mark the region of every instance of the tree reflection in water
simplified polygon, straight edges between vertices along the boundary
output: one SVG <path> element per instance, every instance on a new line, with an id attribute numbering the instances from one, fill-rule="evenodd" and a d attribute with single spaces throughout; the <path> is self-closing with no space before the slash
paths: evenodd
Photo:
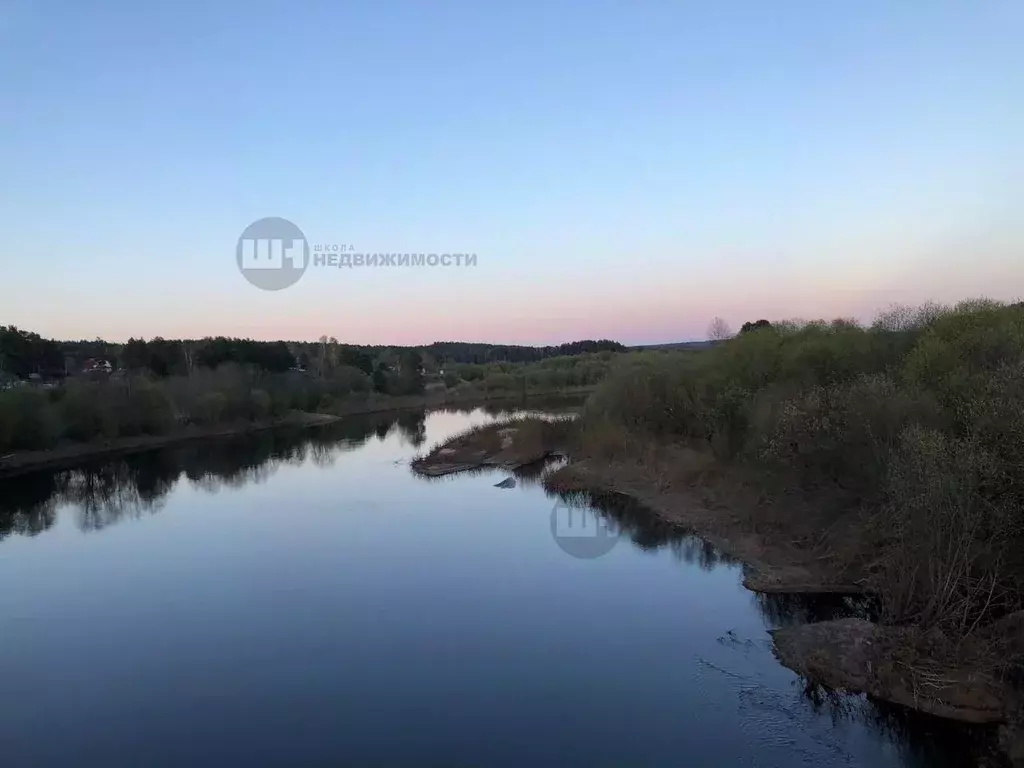
<path id="1" fill-rule="evenodd" d="M 0 482 L 0 540 L 11 535 L 34 536 L 54 526 L 59 508 L 70 507 L 81 531 L 97 531 L 124 520 L 133 519 L 160 511 L 172 490 L 182 481 L 209 493 L 263 482 L 282 465 L 299 465 L 308 461 L 321 468 L 331 467 L 339 455 L 357 449 L 371 439 L 382 439 L 397 428 L 405 441 L 417 448 L 426 440 L 425 410 L 411 410 L 349 417 L 325 426 L 302 429 L 281 429 L 256 432 L 238 437 L 191 442 L 108 460 L 98 460 L 70 470 L 37 472 Z"/>
<path id="2" fill-rule="evenodd" d="M 970 725 L 929 715 L 867 696 L 853 696 L 825 688 L 820 685 L 804 681 L 804 697 L 815 711 L 830 716 L 835 727 L 850 722 L 864 726 L 878 733 L 896 748 L 902 754 L 902 764 L 916 768 L 951 768 L 970 765 L 991 768 L 1009 766 L 999 749 L 997 728 Z"/>
<path id="3" fill-rule="evenodd" d="M 357 449 L 372 439 L 382 440 L 397 432 L 402 442 L 418 450 L 425 442 L 427 409 L 407 409 L 349 416 L 331 424 L 303 429 L 280 428 L 233 437 L 190 442 L 114 459 L 99 459 L 69 470 L 33 472 L 23 476 L 0 481 L 0 540 L 11 535 L 36 535 L 54 526 L 60 506 L 73 506 L 81 530 L 97 531 L 120 521 L 158 512 L 172 489 L 183 480 L 209 493 L 266 481 L 282 464 L 296 466 L 308 461 L 321 468 L 331 467 L 340 455 Z M 507 403 L 484 407 L 485 414 L 506 415 L 518 405 Z M 466 414 L 482 410 L 478 405 L 452 405 L 436 410 Z M 556 407 L 579 402 L 578 398 L 552 403 Z M 546 400 L 537 402 L 537 407 L 548 407 Z"/>
<path id="4" fill-rule="evenodd" d="M 616 524 L 621 536 L 627 536 L 635 547 L 645 551 L 669 550 L 677 560 L 690 564 L 695 564 L 703 570 L 709 571 L 721 565 L 733 566 L 739 563 L 696 535 L 687 527 L 666 521 L 638 502 L 623 494 L 549 494 L 573 505 L 587 505 Z"/>
<path id="5" fill-rule="evenodd" d="M 770 594 L 752 593 L 751 598 L 759 612 L 765 620 L 766 626 L 771 628 L 851 617 L 862 618 L 868 620 L 877 620 L 879 616 L 879 608 L 876 601 L 865 595 L 816 594 Z"/>
<path id="6" fill-rule="evenodd" d="M 998 737 L 994 728 L 981 728 L 934 717 L 868 697 L 841 694 L 803 680 L 803 701 L 816 711 L 831 715 L 834 724 L 855 722 L 876 731 L 902 753 L 905 765 L 923 768 L 969 765 L 1005 766 L 997 748 Z M 738 565 L 738 561 L 727 556 L 683 527 L 666 522 L 644 506 L 623 495 L 568 494 L 559 496 L 565 503 L 589 506 L 597 512 L 613 520 L 636 547 L 648 551 L 668 550 L 679 560 L 708 571 L 721 565 Z M 878 620 L 877 603 L 866 596 L 782 594 L 750 594 L 767 628 L 848 617 Z M 776 690 L 755 682 L 742 692 L 745 697 L 757 699 L 756 706 L 786 713 L 791 706 Z M 766 635 L 759 644 L 771 646 Z"/>
<path id="7" fill-rule="evenodd" d="M 7 483 L 0 488 L 0 541 L 11 535 L 34 536 L 52 526 L 56 520 L 59 493 L 58 478 L 55 474 L 39 472 L 31 474 Z"/>
<path id="8" fill-rule="evenodd" d="M 417 449 L 425 443 L 426 437 L 425 412 L 418 410 L 411 410 L 398 413 L 396 425 L 404 441 L 412 447 Z"/>

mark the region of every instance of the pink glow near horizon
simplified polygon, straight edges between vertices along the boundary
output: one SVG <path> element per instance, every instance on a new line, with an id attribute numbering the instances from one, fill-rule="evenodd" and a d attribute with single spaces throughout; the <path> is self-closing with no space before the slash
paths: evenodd
<path id="1" fill-rule="evenodd" d="M 674 301 L 671 289 L 665 287 L 654 297 L 649 292 L 587 297 L 515 305 L 496 303 L 484 312 L 480 306 L 448 306 L 424 300 L 395 311 L 384 305 L 372 316 L 361 309 L 353 311 L 317 309 L 303 312 L 269 313 L 247 306 L 232 312 L 197 310 L 166 324 L 158 312 L 130 318 L 115 308 L 98 309 L 81 323 L 51 312 L 43 326 L 26 324 L 21 326 L 50 337 L 70 339 L 101 337 L 111 341 L 125 341 L 129 336 L 180 338 L 197 338 L 220 335 L 261 339 L 314 340 L 325 334 L 346 343 L 380 345 L 419 345 L 441 340 L 534 345 L 555 344 L 587 338 L 608 338 L 630 345 L 705 339 L 711 318 L 721 316 L 735 329 L 748 320 L 816 319 L 853 318 L 865 324 L 892 304 L 917 305 L 930 301 L 949 303 L 982 295 L 1012 302 L 1020 296 L 1009 283 L 1005 292 L 960 292 L 950 287 L 943 291 L 920 289 L 845 289 L 835 286 L 794 286 L 787 292 L 726 291 L 711 285 L 706 293 L 680 290 Z"/>

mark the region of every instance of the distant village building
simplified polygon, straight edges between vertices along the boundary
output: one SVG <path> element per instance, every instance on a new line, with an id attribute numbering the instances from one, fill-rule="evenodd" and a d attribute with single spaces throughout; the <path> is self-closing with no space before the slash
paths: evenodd
<path id="1" fill-rule="evenodd" d="M 84 361 L 82 372 L 84 374 L 110 374 L 112 371 L 112 366 L 110 362 L 106 360 L 93 358 L 90 358 Z"/>

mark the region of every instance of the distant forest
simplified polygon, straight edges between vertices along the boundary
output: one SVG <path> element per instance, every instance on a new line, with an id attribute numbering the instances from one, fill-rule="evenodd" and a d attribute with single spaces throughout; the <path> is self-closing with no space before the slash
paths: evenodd
<path id="1" fill-rule="evenodd" d="M 26 379 L 34 374 L 44 378 L 57 378 L 81 372 L 89 361 L 108 361 L 114 370 L 147 371 L 158 377 L 187 374 L 197 367 L 214 369 L 223 364 L 230 363 L 252 366 L 270 372 L 283 372 L 294 368 L 316 370 L 329 358 L 335 364 L 350 366 L 371 375 L 380 365 L 395 364 L 412 351 L 420 353 L 425 370 L 434 372 L 447 364 L 516 363 L 534 362 L 552 357 L 607 351 L 626 351 L 624 345 L 608 340 L 587 340 L 541 347 L 460 342 L 439 342 L 419 347 L 348 345 L 326 336 L 315 342 L 264 341 L 223 337 L 177 340 L 158 337 L 148 340 L 133 338 L 122 344 L 99 339 L 71 341 L 52 340 L 14 326 L 0 327 L 0 378 Z"/>
<path id="2" fill-rule="evenodd" d="M 454 363 L 477 363 L 508 362 L 517 363 L 534 362 L 552 357 L 577 355 L 607 351 L 616 352 L 626 351 L 626 347 L 615 341 L 604 339 L 576 341 L 555 346 L 538 347 L 459 342 L 437 342 L 419 349 L 425 353 L 440 361 Z"/>

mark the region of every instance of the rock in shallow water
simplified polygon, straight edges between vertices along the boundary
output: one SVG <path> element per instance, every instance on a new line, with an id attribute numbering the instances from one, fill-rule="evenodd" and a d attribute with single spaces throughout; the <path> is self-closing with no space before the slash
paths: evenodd
<path id="1" fill-rule="evenodd" d="M 860 619 L 846 618 L 772 630 L 774 652 L 784 666 L 828 687 L 863 693 L 942 717 L 973 723 L 998 723 L 1006 720 L 1006 690 L 987 674 L 969 667 L 943 667 L 913 653 L 913 640 L 907 630 L 874 624 Z"/>
<path id="2" fill-rule="evenodd" d="M 498 483 L 493 487 L 502 488 L 512 488 L 516 486 L 516 481 L 514 477 L 510 477 Z"/>

